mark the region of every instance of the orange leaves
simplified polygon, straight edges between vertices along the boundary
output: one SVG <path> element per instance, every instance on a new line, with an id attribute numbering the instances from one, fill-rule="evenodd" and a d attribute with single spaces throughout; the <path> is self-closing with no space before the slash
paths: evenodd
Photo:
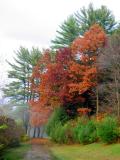
<path id="1" fill-rule="evenodd" d="M 77 38 L 76 38 L 73 42 L 71 46 L 72 53 L 74 54 L 78 54 L 82 53 L 85 49 L 84 47 L 85 47 L 84 43 L 85 45 L 84 38 L 79 37 Z"/>
<path id="2" fill-rule="evenodd" d="M 80 37 L 73 41 L 71 48 L 64 48 L 60 49 L 56 52 L 56 56 L 53 61 L 50 56 L 51 54 L 49 50 L 45 51 L 43 56 L 38 62 L 37 66 L 33 68 L 33 73 L 31 79 L 32 87 L 30 88 L 40 96 L 31 103 L 31 124 L 36 125 L 41 124 L 46 122 L 51 112 L 50 108 L 52 109 L 57 106 L 72 106 L 72 110 L 70 107 L 70 113 L 74 112 L 75 108 L 74 105 L 78 106 L 79 104 L 83 104 L 83 107 L 87 105 L 91 95 L 88 93 L 92 92 L 93 87 L 95 87 L 97 83 L 96 78 L 97 70 L 95 66 L 96 62 L 97 56 L 96 52 L 98 48 L 104 45 L 106 37 L 103 31 L 99 25 L 96 24 L 91 27 L 89 31 L 84 34 L 84 37 Z M 88 113 L 90 110 L 84 108 L 84 110 L 78 110 L 78 112 Z M 51 107 L 49 108 L 45 106 Z M 69 107 L 68 110 L 69 112 Z"/>
<path id="3" fill-rule="evenodd" d="M 71 44 L 72 53 L 74 54 L 78 54 L 90 52 L 94 52 L 99 48 L 103 46 L 104 46 L 106 39 L 106 38 L 105 34 L 103 30 L 98 24 L 94 24 L 89 30 L 89 31 L 86 32 L 82 38 L 80 37 L 79 37 L 73 41 L 72 46 Z"/>
<path id="4" fill-rule="evenodd" d="M 86 66 L 85 65 L 81 65 L 81 64 L 74 62 L 76 61 L 71 61 L 69 65 L 69 74 L 73 74 L 71 73 L 76 74 L 84 74 L 85 70 L 86 70 Z"/>
<path id="5" fill-rule="evenodd" d="M 107 114 L 105 113 L 101 113 L 97 115 L 96 118 L 97 121 L 102 121 L 105 117 Z"/>
<path id="6" fill-rule="evenodd" d="M 46 106 L 44 107 L 40 106 L 40 104 L 41 103 L 32 101 L 30 102 L 29 103 L 30 107 L 31 105 L 30 112 L 30 121 L 31 125 L 35 126 L 39 126 L 45 124 L 48 120 L 49 116 L 50 116 L 52 111 L 51 107 Z"/>
<path id="7" fill-rule="evenodd" d="M 44 145 L 45 145 L 48 144 L 46 145 L 50 144 L 50 142 L 48 138 L 32 138 L 30 142 L 31 142 L 31 144 Z"/>
<path id="8" fill-rule="evenodd" d="M 82 83 L 73 83 L 69 84 L 69 93 L 78 92 L 79 94 L 83 94 L 85 92 L 90 88 L 90 84 L 85 82 L 80 82 Z"/>
<path id="9" fill-rule="evenodd" d="M 79 37 L 72 42 L 71 48 L 73 55 L 80 55 L 79 60 L 82 63 L 76 63 L 75 61 L 70 63 L 70 69 L 69 73 L 72 78 L 75 77 L 77 78 L 73 80 L 75 81 L 71 81 L 73 82 L 69 84 L 70 89 L 69 93 L 75 92 L 79 92 L 77 93 L 82 94 L 96 85 L 96 77 L 97 71 L 95 65 L 96 60 L 97 56 L 95 52 L 96 52 L 98 48 L 104 46 L 106 38 L 105 34 L 101 27 L 99 25 L 95 24 L 85 33 L 83 37 Z"/>
<path id="10" fill-rule="evenodd" d="M 70 78 L 72 79 L 70 83 L 68 84 L 69 88 L 69 93 L 78 92 L 80 94 L 84 93 L 84 92 L 93 87 L 96 85 L 95 78 L 96 80 L 96 76 L 97 70 L 96 72 L 96 67 L 87 65 L 83 65 L 82 63 L 82 65 L 75 62 L 71 62 L 70 64 L 69 71 Z"/>
<path id="11" fill-rule="evenodd" d="M 80 112 L 82 114 L 86 114 L 90 112 L 92 110 L 88 108 L 78 108 L 77 111 L 80 115 Z"/>

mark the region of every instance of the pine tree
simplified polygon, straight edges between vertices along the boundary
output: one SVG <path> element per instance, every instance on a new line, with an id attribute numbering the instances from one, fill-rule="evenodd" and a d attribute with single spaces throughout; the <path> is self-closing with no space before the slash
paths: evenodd
<path id="1" fill-rule="evenodd" d="M 74 17 L 75 16 L 69 16 L 71 17 L 67 17 L 69 18 L 65 21 L 64 22 L 60 27 L 60 30 L 57 31 L 57 35 L 58 34 L 55 39 L 56 40 L 52 40 L 52 45 L 53 43 L 52 48 L 55 49 L 56 49 L 64 47 L 68 47 L 77 36 L 78 38 L 80 31 L 79 26 L 76 21 Z"/>
<path id="2" fill-rule="evenodd" d="M 95 24 L 98 24 L 104 29 L 105 33 L 110 34 L 111 34 L 117 30 L 118 26 L 116 21 L 115 20 L 114 16 L 110 10 L 105 6 L 101 6 L 100 8 L 96 9 L 94 8 L 92 4 L 89 4 L 88 8 L 87 9 L 84 7 L 69 17 L 68 18 L 60 27 L 60 29 L 56 31 L 57 33 L 57 35 L 55 39 L 51 41 L 52 43 L 52 49 L 57 49 L 63 47 L 69 47 L 74 39 L 75 39 L 79 36 L 83 36 L 86 31 L 88 31 L 91 26 Z"/>
<path id="3" fill-rule="evenodd" d="M 89 29 L 92 25 L 96 23 L 100 25 L 104 30 L 107 34 L 111 34 L 116 28 L 116 24 L 114 16 L 110 10 L 105 6 L 101 6 L 100 8 L 96 9 L 94 7 L 92 3 L 90 3 L 87 9 L 84 7 L 75 13 L 75 18 L 80 27 L 80 33 L 83 35 L 85 31 L 89 30 Z"/>
<path id="4" fill-rule="evenodd" d="M 35 66 L 38 60 L 41 56 L 41 53 L 38 48 L 32 48 L 32 49 L 29 53 L 29 50 L 27 48 L 21 47 L 20 48 L 16 53 L 16 58 L 14 58 L 15 62 L 14 64 L 13 64 L 9 62 L 7 63 L 11 66 L 11 70 L 8 73 L 8 77 L 13 80 L 10 84 L 6 85 L 6 86 L 3 90 L 6 97 L 10 97 L 11 99 L 12 100 L 16 102 L 28 102 L 28 100 L 32 98 L 32 93 L 30 89 L 30 81 L 29 79 L 31 75 L 33 67 Z"/>

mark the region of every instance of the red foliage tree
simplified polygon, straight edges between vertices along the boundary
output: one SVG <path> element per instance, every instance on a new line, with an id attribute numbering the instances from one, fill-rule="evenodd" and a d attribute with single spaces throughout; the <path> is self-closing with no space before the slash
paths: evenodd
<path id="1" fill-rule="evenodd" d="M 96 86 L 96 77 L 97 71 L 95 66 L 97 54 L 97 50 L 105 44 L 106 37 L 103 31 L 99 25 L 95 24 L 95 25 L 91 27 L 89 31 L 85 33 L 84 37 L 80 38 L 77 38 L 72 44 L 70 48 L 65 48 L 59 49 L 56 53 L 55 59 L 51 61 L 50 51 L 47 50 L 44 54 L 42 59 L 39 60 L 37 65 L 34 69 L 33 72 L 31 79 L 32 85 L 31 84 L 31 89 L 36 93 L 38 97 L 34 98 L 32 102 L 30 102 L 32 107 L 31 108 L 32 112 L 36 112 L 45 114 L 46 112 L 47 117 L 52 109 L 55 107 L 60 106 L 64 106 L 69 115 L 73 112 L 73 114 L 77 112 L 77 108 L 84 107 L 90 107 L 85 105 L 88 100 L 89 95 L 90 97 L 91 89 Z M 34 123 L 38 123 L 35 115 L 33 119 L 35 118 Z M 43 117 L 42 119 L 48 119 Z"/>

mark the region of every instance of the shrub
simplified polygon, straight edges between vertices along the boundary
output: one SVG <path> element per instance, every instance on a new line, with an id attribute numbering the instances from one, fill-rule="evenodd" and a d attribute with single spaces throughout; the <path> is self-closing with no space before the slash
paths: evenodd
<path id="1" fill-rule="evenodd" d="M 108 143 L 112 143 L 116 141 L 118 137 L 119 132 L 118 131 L 118 123 L 116 118 L 112 117 L 107 117 L 102 120 L 102 121 L 97 124 L 97 132 L 98 136 L 102 142 Z"/>
<path id="2" fill-rule="evenodd" d="M 76 126 L 73 131 L 73 135 L 75 142 L 78 142 L 84 144 L 88 144 L 96 141 L 97 139 L 96 125 L 95 125 L 94 121 L 89 121 L 85 124 L 80 121 Z"/>
<path id="3" fill-rule="evenodd" d="M 0 144 L 0 160 L 5 160 L 3 158 L 5 147 L 3 144 Z"/>
<path id="4" fill-rule="evenodd" d="M 63 108 L 57 108 L 53 113 L 48 122 L 46 126 L 46 131 L 49 137 L 52 133 L 53 131 L 53 135 L 55 131 L 54 131 L 56 127 L 56 126 L 61 124 L 61 125 L 65 123 L 68 119 L 67 115 L 64 110 Z"/>
<path id="5" fill-rule="evenodd" d="M 5 124 L 4 124 L 0 126 L 0 130 L 4 130 L 7 129 L 8 126 Z"/>
<path id="6" fill-rule="evenodd" d="M 16 147 L 20 145 L 20 139 L 16 137 L 17 138 L 12 138 L 9 144 L 9 147 Z"/>
<path id="7" fill-rule="evenodd" d="M 59 121 L 59 123 L 55 125 L 54 130 L 54 132 L 51 132 L 50 136 L 52 139 L 54 141 L 58 143 L 64 143 L 65 141 L 65 127 L 64 129 L 62 125 Z"/>
<path id="8" fill-rule="evenodd" d="M 21 132 L 21 128 L 17 126 L 14 120 L 10 118 L 4 116 L 0 116 L 0 126 L 2 126 L 0 132 L 0 144 L 2 144 L 7 147 L 8 146 L 13 146 L 11 147 L 19 145 L 20 137 L 22 133 Z"/>
<path id="9" fill-rule="evenodd" d="M 79 123 L 78 121 L 76 125 L 73 129 L 73 138 L 75 142 L 78 142 L 78 136 L 80 131 L 83 124 L 82 124 L 80 120 Z"/>
<path id="10" fill-rule="evenodd" d="M 52 140 L 58 143 L 64 143 L 62 144 L 66 143 L 64 144 L 69 143 L 72 141 L 71 127 L 70 123 L 67 123 L 63 125 L 59 122 L 58 125 L 57 123 L 54 129 L 54 132 L 51 132 L 50 136 Z"/>
<path id="11" fill-rule="evenodd" d="M 27 135 L 25 134 L 21 136 L 20 141 L 22 142 L 26 142 L 30 140 L 30 137 Z"/>

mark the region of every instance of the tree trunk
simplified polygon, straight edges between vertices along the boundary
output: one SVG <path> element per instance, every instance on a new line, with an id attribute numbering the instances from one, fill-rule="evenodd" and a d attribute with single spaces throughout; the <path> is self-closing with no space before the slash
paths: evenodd
<path id="1" fill-rule="evenodd" d="M 114 76 L 115 82 L 115 89 L 116 87 L 115 91 L 116 89 L 116 93 L 117 107 L 117 116 L 120 117 L 120 99 L 119 90 L 119 86 L 117 78 L 117 73 L 115 73 L 115 78 Z"/>
<path id="2" fill-rule="evenodd" d="M 23 82 L 24 88 L 24 94 L 23 92 L 24 96 L 23 94 L 24 98 L 24 102 L 25 104 L 25 99 L 26 99 L 25 95 L 26 91 L 26 86 L 25 82 L 26 84 L 25 80 L 25 78 Z"/>
<path id="3" fill-rule="evenodd" d="M 37 136 L 39 139 L 40 135 L 40 127 L 38 127 L 38 134 Z"/>
<path id="4" fill-rule="evenodd" d="M 96 88 L 96 116 L 98 116 L 99 110 L 99 98 L 98 89 L 98 85 Z"/>
<path id="5" fill-rule="evenodd" d="M 28 126 L 27 135 L 30 136 L 31 125 L 30 127 L 30 125 Z"/>
<path id="6" fill-rule="evenodd" d="M 36 133 L 36 127 L 34 127 L 33 139 L 34 137 L 35 139 Z"/>

